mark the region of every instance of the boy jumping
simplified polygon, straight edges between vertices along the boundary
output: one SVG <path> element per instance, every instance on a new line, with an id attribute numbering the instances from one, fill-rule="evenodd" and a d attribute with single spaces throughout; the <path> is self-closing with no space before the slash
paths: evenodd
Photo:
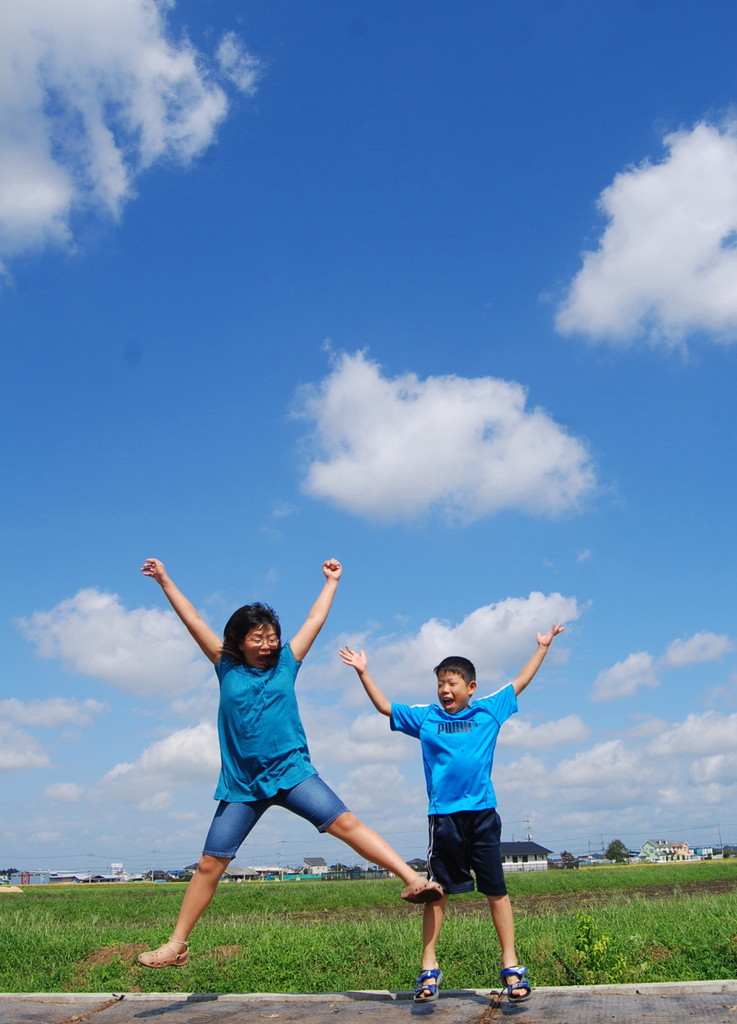
<path id="1" fill-rule="evenodd" d="M 375 709 L 390 718 L 390 728 L 420 739 L 429 801 L 429 878 L 443 886 L 443 899 L 424 908 L 422 970 L 416 982 L 414 1002 L 429 1002 L 437 999 L 442 975 L 436 959 L 436 947 L 449 894 L 473 891 L 472 868 L 478 890 L 486 895 L 501 948 L 502 964 L 501 979 L 510 1000 L 518 1002 L 528 998 L 533 990 L 525 976 L 528 969 L 517 964 L 512 910 L 504 879 L 500 851 L 501 820 L 496 810 L 496 798 L 491 780 L 493 755 L 500 726 L 518 709 L 517 698 L 536 674 L 554 637 L 565 628 L 555 623 L 545 635 L 537 633 L 537 650 L 512 682 L 489 696 L 471 701 L 476 690 L 475 667 L 464 657 L 446 657 L 435 669 L 439 704 L 410 706 L 390 702 L 368 673 L 366 654 L 345 647 L 339 651 L 343 663 L 355 669 Z"/>

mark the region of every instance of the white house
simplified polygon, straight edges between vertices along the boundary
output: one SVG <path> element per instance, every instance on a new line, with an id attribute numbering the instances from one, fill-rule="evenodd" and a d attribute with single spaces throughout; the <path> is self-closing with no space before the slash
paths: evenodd
<path id="1" fill-rule="evenodd" d="M 503 872 L 539 871 L 548 869 L 548 856 L 552 851 L 530 840 L 515 842 L 500 842 Z"/>
<path id="2" fill-rule="evenodd" d="M 323 875 L 328 871 L 328 865 L 324 858 L 320 857 L 305 857 L 303 862 L 302 871 L 304 874 Z"/>

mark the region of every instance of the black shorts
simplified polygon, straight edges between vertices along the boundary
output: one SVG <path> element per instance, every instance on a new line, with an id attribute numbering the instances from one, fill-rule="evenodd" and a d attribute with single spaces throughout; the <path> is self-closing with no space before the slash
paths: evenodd
<path id="1" fill-rule="evenodd" d="M 495 808 L 476 811 L 462 811 L 446 815 L 429 815 L 429 844 L 428 859 L 429 877 L 441 885 L 445 893 L 452 894 L 472 891 L 474 887 L 473 870 L 476 880 L 476 889 L 485 895 L 500 896 L 507 893 L 502 866 L 500 850 L 501 820 Z"/>

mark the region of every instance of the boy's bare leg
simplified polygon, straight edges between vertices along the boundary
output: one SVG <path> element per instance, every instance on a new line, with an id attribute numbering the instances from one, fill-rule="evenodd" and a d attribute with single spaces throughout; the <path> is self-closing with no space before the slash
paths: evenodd
<path id="1" fill-rule="evenodd" d="M 407 864 L 379 834 L 364 824 L 352 812 L 343 812 L 326 830 L 329 834 L 342 840 L 365 859 L 382 867 L 399 877 L 414 894 L 423 892 L 428 889 L 441 892 L 440 886 L 423 878 Z"/>
<path id="2" fill-rule="evenodd" d="M 487 895 L 493 923 L 500 943 L 503 968 L 518 966 L 515 944 L 515 936 L 513 915 L 510 897 L 506 894 L 501 896 Z M 525 996 L 525 989 L 512 989 L 520 997 Z"/>
<path id="3" fill-rule="evenodd" d="M 448 895 L 444 894 L 440 901 L 425 904 L 423 916 L 422 940 L 423 944 L 421 966 L 422 970 L 432 970 L 438 968 L 436 948 L 444 917 L 445 908 L 448 901 Z M 425 988 L 423 995 L 430 996 L 430 990 Z"/>

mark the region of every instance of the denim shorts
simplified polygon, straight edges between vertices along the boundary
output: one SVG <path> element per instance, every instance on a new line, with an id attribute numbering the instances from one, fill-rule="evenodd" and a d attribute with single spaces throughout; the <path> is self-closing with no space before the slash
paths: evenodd
<path id="1" fill-rule="evenodd" d="M 447 894 L 467 892 L 474 889 L 473 871 L 478 891 L 488 896 L 501 896 L 507 893 L 500 851 L 501 819 L 495 808 L 476 811 L 460 811 L 448 815 L 429 815 L 429 849 L 428 856 L 429 878 L 439 883 Z"/>
<path id="2" fill-rule="evenodd" d="M 279 790 L 274 796 L 251 802 L 236 802 L 220 801 L 205 841 L 203 855 L 219 858 L 234 858 L 240 846 L 266 810 L 273 805 L 280 806 L 295 813 L 313 824 L 319 832 L 324 832 L 342 814 L 349 810 L 335 793 L 315 774 L 288 790 Z"/>

